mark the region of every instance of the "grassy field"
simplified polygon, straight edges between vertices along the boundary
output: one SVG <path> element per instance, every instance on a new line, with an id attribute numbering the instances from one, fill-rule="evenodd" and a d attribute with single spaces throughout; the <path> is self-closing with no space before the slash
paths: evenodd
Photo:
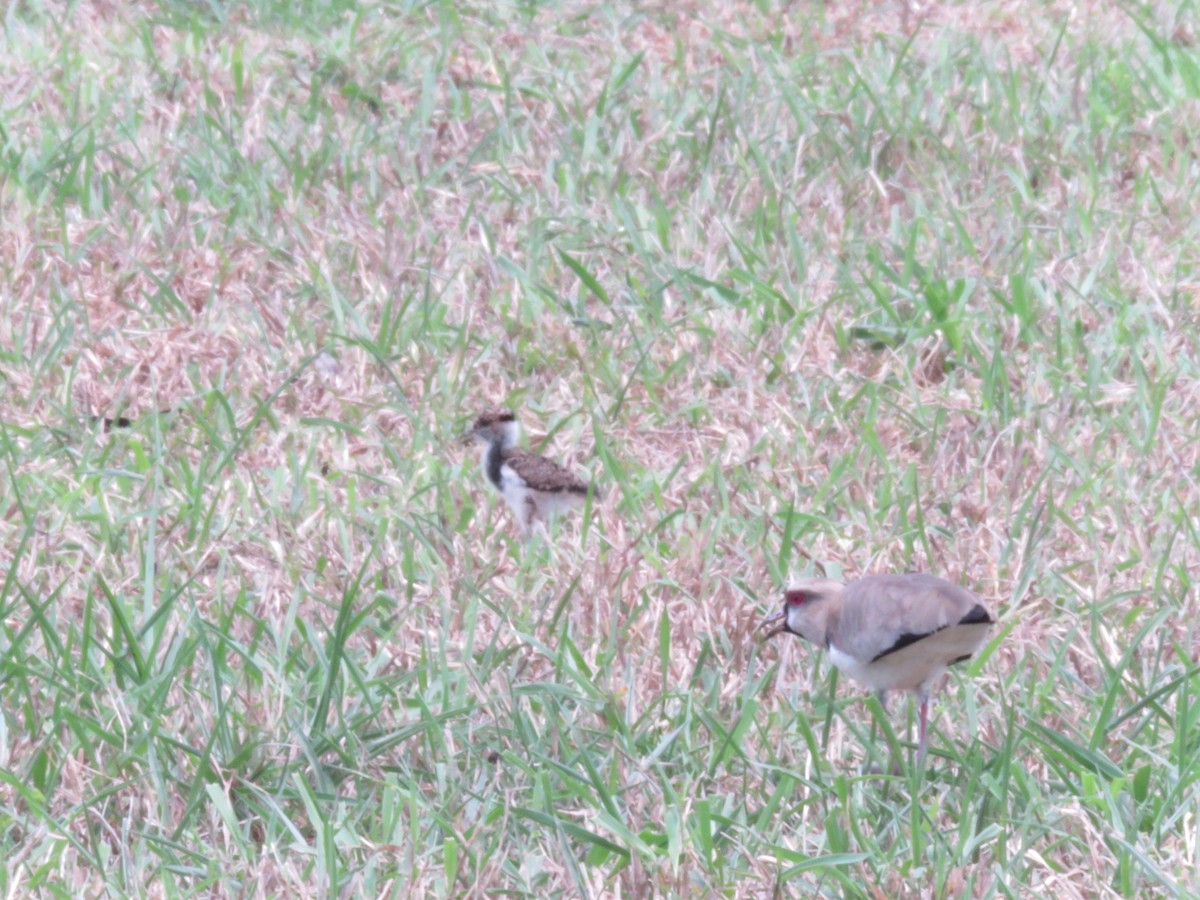
<path id="1" fill-rule="evenodd" d="M 655 4 L 165 0 L 127 3 L 18 0 L 4 8 L 0 55 L 0 888 L 4 896 L 1195 897 L 1200 846 L 1200 340 L 1200 23 L 1194 2 L 781 3 L 710 0 Z M 758 645 L 753 630 L 791 576 L 927 570 L 977 590 L 1001 621 L 991 644 L 936 697 L 927 765 L 915 765 L 912 703 L 894 697 L 890 719 L 800 640 Z M 604 500 L 526 541 L 458 438 L 480 407 L 501 402 L 521 412 L 530 442 L 606 487 Z M 903 775 L 879 778 L 889 738 L 902 744 Z"/>

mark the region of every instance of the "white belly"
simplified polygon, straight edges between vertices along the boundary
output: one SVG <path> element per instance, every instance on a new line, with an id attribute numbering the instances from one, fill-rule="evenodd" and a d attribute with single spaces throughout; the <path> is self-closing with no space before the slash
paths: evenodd
<path id="1" fill-rule="evenodd" d="M 830 645 L 829 652 L 830 659 L 837 668 L 851 679 L 873 691 L 909 690 L 918 691 L 927 687 L 946 670 L 946 664 L 940 660 L 924 658 L 915 653 L 905 653 L 901 651 L 871 662 L 860 661 Z"/>
<path id="2" fill-rule="evenodd" d="M 583 495 L 567 492 L 544 492 L 530 488 L 523 478 L 507 465 L 502 465 L 500 491 L 504 499 L 517 516 L 522 526 L 527 529 L 534 521 L 546 521 L 549 515 L 580 506 L 584 499 Z"/>
<path id="3" fill-rule="evenodd" d="M 830 644 L 828 651 L 832 662 L 849 677 L 874 691 L 905 690 L 926 692 L 950 665 L 972 657 L 986 640 L 991 623 L 967 623 L 944 628 L 872 660 L 858 659 Z"/>

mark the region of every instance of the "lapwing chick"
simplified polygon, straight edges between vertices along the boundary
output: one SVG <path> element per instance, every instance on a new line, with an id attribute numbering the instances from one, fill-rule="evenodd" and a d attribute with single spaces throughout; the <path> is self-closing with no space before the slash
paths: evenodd
<path id="1" fill-rule="evenodd" d="M 546 523 L 552 513 L 584 505 L 589 490 L 595 491 L 589 484 L 554 461 L 517 447 L 521 428 L 513 412 L 505 408 L 484 410 L 476 419 L 467 437 L 482 444 L 481 461 L 485 477 L 496 488 L 513 511 L 524 534 L 528 534 L 536 522 Z"/>
<path id="2" fill-rule="evenodd" d="M 875 692 L 886 711 L 885 696 L 888 691 L 901 690 L 914 693 L 919 703 L 919 761 L 924 759 L 927 743 L 927 726 L 930 692 L 949 666 L 969 660 L 982 647 L 995 620 L 974 592 L 929 574 L 870 575 L 848 584 L 828 579 L 808 579 L 795 583 L 784 592 L 783 609 L 763 622 L 763 626 L 779 623 L 765 638 L 787 631 L 825 649 L 834 665 L 851 679 Z"/>

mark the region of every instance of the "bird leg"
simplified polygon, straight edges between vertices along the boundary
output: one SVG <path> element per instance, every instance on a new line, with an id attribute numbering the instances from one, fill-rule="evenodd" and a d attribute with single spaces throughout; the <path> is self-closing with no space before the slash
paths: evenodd
<path id="1" fill-rule="evenodd" d="M 518 513 L 518 518 L 521 531 L 522 540 L 528 540 L 532 537 L 537 520 L 537 516 L 538 512 L 536 503 L 531 496 L 526 496 Z"/>
<path id="2" fill-rule="evenodd" d="M 919 696 L 919 733 L 918 756 L 918 763 L 923 763 L 925 757 L 927 745 L 927 723 L 928 717 L 929 695 L 927 691 L 922 691 Z"/>

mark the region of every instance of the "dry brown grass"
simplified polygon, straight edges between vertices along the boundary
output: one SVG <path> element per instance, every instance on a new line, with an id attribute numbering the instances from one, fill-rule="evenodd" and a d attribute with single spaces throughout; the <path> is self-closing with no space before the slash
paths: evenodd
<path id="1" fill-rule="evenodd" d="M 843 868 L 867 896 L 1170 894 L 1141 860 L 1186 894 L 1194 860 L 1190 681 L 1107 730 L 1105 725 L 1196 660 L 1198 458 L 1192 137 L 1199 128 L 1194 99 L 1141 93 L 1121 80 L 1123 47 L 1147 70 L 1157 58 L 1124 11 L 1109 4 L 858 4 L 759 6 L 697 3 L 606 12 L 464 9 L 456 25 L 431 10 L 276 23 L 252 4 L 218 24 L 170 5 L 42 4 L 15 17 L 0 74 L 5 139 L 27 155 L 0 173 L 0 343 L 7 470 L 0 543 L 6 550 L 4 720 L 6 890 L 162 891 L 163 866 L 197 866 L 172 884 L 225 896 L 300 891 L 490 895 L 502 889 L 598 896 L 852 892 L 828 868 L 780 885 L 781 854 L 864 853 Z M 975 587 L 1009 629 L 976 679 L 952 682 L 935 727 L 945 755 L 932 777 L 886 790 L 849 777 L 877 754 L 849 686 L 828 693 L 828 667 L 798 642 L 759 650 L 751 633 L 782 577 L 816 566 L 846 573 L 928 569 Z M 478 406 L 513 401 L 545 449 L 610 486 L 591 523 L 559 522 L 559 542 L 522 543 L 453 437 Z M 1128 778 L 1147 765 L 1162 808 L 1040 742 L 1035 722 L 1103 755 Z M 580 752 L 591 756 L 631 835 L 685 823 L 676 856 L 620 835 L 599 785 L 577 790 L 546 759 L 583 773 Z M 934 281 L 975 280 L 957 350 L 922 295 L 915 259 Z M 626 864 L 521 816 L 547 811 L 627 848 Z M 696 818 L 706 803 L 721 807 L 724 865 L 706 860 Z M 1146 13 L 1169 47 L 1186 43 L 1189 11 L 1161 5 Z M 1004 312 L 1015 278 L 1026 278 L 1034 315 Z M 604 87 L 640 51 L 638 72 L 596 112 Z M 732 758 L 712 762 L 743 713 L 754 718 Z M 342 673 L 323 655 L 349 609 Z M 338 679 L 326 721 L 311 725 L 325 677 Z M 900 337 L 880 350 L 851 332 L 861 323 Z M 608 296 L 597 298 L 558 254 L 578 259 Z M 440 849 L 452 836 L 463 857 L 453 883 Z M 95 428 L 91 416 L 132 416 L 131 432 Z M 762 822 L 782 770 L 794 791 Z M 808 517 L 782 546 L 788 507 Z M 327 853 L 319 834 L 336 823 L 344 844 Z M 1139 629 L 1161 609 L 1171 610 L 1136 647 Z M 233 828 L 210 792 L 236 810 Z"/>

